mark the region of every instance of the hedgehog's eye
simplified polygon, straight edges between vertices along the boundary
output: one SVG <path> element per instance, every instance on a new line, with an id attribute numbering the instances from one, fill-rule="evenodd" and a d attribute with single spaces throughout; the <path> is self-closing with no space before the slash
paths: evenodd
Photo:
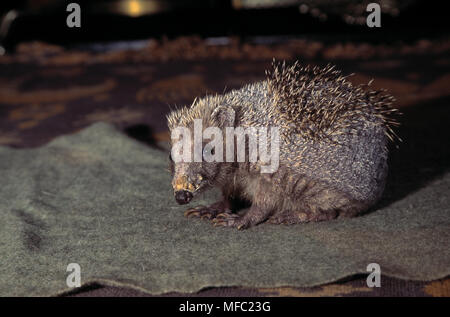
<path id="1" fill-rule="evenodd" d="M 173 161 L 172 156 L 170 152 L 169 154 L 169 159 L 172 163 Z"/>
<path id="2" fill-rule="evenodd" d="M 203 155 L 206 156 L 213 156 L 215 153 L 215 149 L 214 147 L 206 146 L 203 151 Z"/>

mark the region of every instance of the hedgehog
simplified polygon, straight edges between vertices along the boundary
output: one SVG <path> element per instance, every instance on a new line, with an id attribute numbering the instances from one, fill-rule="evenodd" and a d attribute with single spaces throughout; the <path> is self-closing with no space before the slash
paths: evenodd
<path id="1" fill-rule="evenodd" d="M 180 204 L 187 204 L 199 194 L 213 187 L 220 189 L 222 197 L 219 201 L 208 206 L 199 206 L 185 210 L 185 216 L 207 219 L 217 226 L 245 229 L 265 222 L 275 224 L 292 224 L 331 220 L 336 218 L 356 216 L 366 211 L 380 199 L 385 186 L 388 169 L 388 146 L 391 141 L 400 140 L 394 132 L 398 110 L 393 107 L 395 99 L 384 90 L 374 90 L 369 87 L 371 83 L 355 86 L 332 65 L 324 67 L 301 65 L 298 61 L 290 65 L 285 62 L 273 61 L 271 70 L 266 71 L 266 79 L 220 95 L 210 95 L 195 99 L 191 105 L 174 110 L 167 116 L 169 130 L 172 134 L 170 167 L 175 200 Z M 278 168 L 270 173 L 261 172 L 268 162 L 259 156 L 250 161 L 249 145 L 245 144 L 245 160 L 196 161 L 187 159 L 173 160 L 175 142 L 181 138 L 174 138 L 173 133 L 177 127 L 184 127 L 193 133 L 195 120 L 200 122 L 203 131 L 209 127 L 224 129 L 240 127 L 277 127 L 279 132 Z M 227 136 L 222 146 L 226 147 L 231 142 L 236 142 L 236 138 Z M 202 139 L 203 155 L 208 151 Z M 209 147 L 210 154 L 214 154 L 217 149 Z M 236 159 L 236 148 L 232 156 Z"/>

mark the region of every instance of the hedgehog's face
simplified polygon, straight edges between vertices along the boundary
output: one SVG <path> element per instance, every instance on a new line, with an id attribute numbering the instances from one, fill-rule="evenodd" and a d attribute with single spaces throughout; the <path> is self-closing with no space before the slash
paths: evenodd
<path id="1" fill-rule="evenodd" d="M 215 146 L 208 145 L 211 140 L 205 137 L 204 132 L 206 128 L 211 127 L 222 129 L 225 126 L 234 126 L 235 111 L 230 107 L 219 106 L 215 108 L 211 114 L 206 116 L 209 120 L 206 119 L 202 120 L 194 118 L 187 124 L 178 125 L 178 122 L 169 124 L 171 135 L 172 144 L 171 159 L 172 185 L 176 201 L 180 204 L 187 204 L 198 194 L 209 188 L 222 182 L 230 172 L 233 164 L 223 162 L 223 151 L 219 151 L 222 145 L 217 145 L 219 150 L 216 152 Z M 203 142 L 195 142 L 195 136 L 200 131 L 198 136 Z M 188 118 L 189 114 L 183 114 L 184 118 Z M 189 148 L 191 151 L 184 151 Z"/>
<path id="2" fill-rule="evenodd" d="M 218 176 L 221 174 L 220 171 L 222 163 L 212 162 L 178 162 L 176 163 L 171 160 L 172 184 L 175 200 L 180 204 L 187 204 L 198 194 L 213 186 Z"/>

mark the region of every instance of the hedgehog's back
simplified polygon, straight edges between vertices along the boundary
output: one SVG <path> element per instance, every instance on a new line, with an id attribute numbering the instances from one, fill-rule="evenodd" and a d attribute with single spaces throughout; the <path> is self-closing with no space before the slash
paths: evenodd
<path id="1" fill-rule="evenodd" d="M 392 114 L 398 110 L 391 108 L 394 98 L 383 91 L 375 91 L 370 89 L 368 85 L 353 86 L 340 72 L 329 66 L 324 68 L 307 66 L 303 67 L 296 63 L 292 66 L 288 67 L 284 64 L 274 64 L 274 69 L 269 74 L 267 85 L 268 93 L 273 99 L 271 112 L 280 126 L 289 126 L 286 137 L 290 135 L 293 131 L 307 138 L 314 140 L 332 137 L 337 134 L 346 133 L 357 133 L 360 121 L 367 121 L 384 127 L 388 136 L 392 136 L 392 127 L 396 122 Z"/>

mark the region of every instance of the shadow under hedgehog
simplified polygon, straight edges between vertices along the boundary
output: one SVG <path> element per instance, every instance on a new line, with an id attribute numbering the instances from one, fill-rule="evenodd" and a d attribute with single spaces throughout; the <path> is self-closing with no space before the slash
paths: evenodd
<path id="1" fill-rule="evenodd" d="M 380 198 L 385 186 L 387 174 L 388 142 L 397 138 L 392 128 L 398 124 L 394 117 L 398 110 L 392 107 L 395 98 L 381 90 L 371 90 L 368 85 L 354 86 L 332 66 L 320 67 L 302 66 L 297 62 L 290 66 L 274 62 L 271 70 L 267 72 L 267 79 L 221 95 L 209 96 L 195 100 L 191 106 L 175 110 L 168 115 L 168 125 L 171 133 L 179 126 L 193 131 L 195 119 L 201 120 L 203 129 L 217 127 L 223 130 L 227 127 L 279 127 L 279 168 L 272 173 L 261 173 L 262 162 L 258 159 L 252 162 L 246 156 L 243 162 L 215 162 L 185 160 L 175 162 L 171 159 L 172 184 L 176 201 L 180 204 L 187 204 L 199 193 L 211 187 L 219 187 L 224 199 L 209 206 L 201 206 L 186 210 L 185 215 L 189 217 L 200 217 L 212 220 L 214 225 L 244 229 L 266 221 L 277 224 L 290 224 L 328 220 L 340 217 L 353 217 L 366 210 Z M 244 216 L 233 211 L 234 201 L 248 201 L 251 206 Z M 237 140 L 233 137 L 224 140 L 224 146 Z"/>

